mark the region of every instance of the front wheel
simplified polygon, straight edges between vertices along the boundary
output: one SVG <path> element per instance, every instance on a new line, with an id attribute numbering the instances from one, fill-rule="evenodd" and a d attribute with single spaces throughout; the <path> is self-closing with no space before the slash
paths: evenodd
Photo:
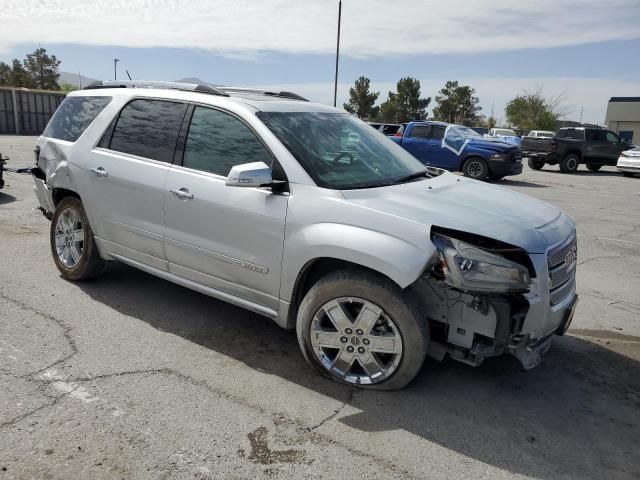
<path id="1" fill-rule="evenodd" d="M 363 388 L 383 390 L 395 390 L 403 388 L 417 375 L 425 359 L 429 338 L 427 323 L 410 297 L 390 280 L 372 273 L 355 270 L 333 272 L 319 280 L 308 292 L 301 303 L 297 318 L 297 336 L 304 358 L 324 375 L 339 382 Z"/>
<path id="2" fill-rule="evenodd" d="M 544 161 L 536 160 L 529 158 L 528 160 L 528 164 L 531 169 L 536 170 L 541 170 L 545 164 L 545 162 Z"/>
<path id="3" fill-rule="evenodd" d="M 593 172 L 596 172 L 600 170 L 602 166 L 597 164 L 587 163 L 586 165 L 587 169 Z"/>
<path id="4" fill-rule="evenodd" d="M 564 173 L 575 173 L 578 169 L 580 161 L 578 155 L 574 154 L 568 154 L 560 163 L 560 170 Z"/>
<path id="5" fill-rule="evenodd" d="M 106 263 L 99 255 L 88 220 L 81 201 L 75 197 L 65 197 L 57 205 L 51 221 L 50 236 L 50 244 L 54 261 L 63 278 L 71 280 L 85 280 L 99 276 L 103 273 Z"/>
<path id="6" fill-rule="evenodd" d="M 476 157 L 472 157 L 465 162 L 462 169 L 464 176 L 478 180 L 482 180 L 486 179 L 489 174 L 489 170 L 486 162 L 482 158 Z"/>

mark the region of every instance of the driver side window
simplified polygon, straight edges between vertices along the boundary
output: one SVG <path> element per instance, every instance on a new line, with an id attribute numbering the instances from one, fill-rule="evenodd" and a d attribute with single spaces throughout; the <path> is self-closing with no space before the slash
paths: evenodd
<path id="1" fill-rule="evenodd" d="M 232 167 L 241 164 L 261 161 L 270 166 L 272 165 L 272 157 L 254 133 L 241 121 L 232 115 L 210 108 L 196 106 L 194 110 L 186 140 L 182 165 L 189 168 L 217 174 L 226 177 Z"/>

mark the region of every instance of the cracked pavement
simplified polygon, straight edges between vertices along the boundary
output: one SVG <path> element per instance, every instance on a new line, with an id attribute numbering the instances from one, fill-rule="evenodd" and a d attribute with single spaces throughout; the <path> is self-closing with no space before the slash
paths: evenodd
<path id="1" fill-rule="evenodd" d="M 417 380 L 401 392 L 366 392 L 335 384 L 315 374 L 305 365 L 292 332 L 283 331 L 266 319 L 119 264 L 112 264 L 103 278 L 93 282 L 73 283 L 61 280 L 50 257 L 47 221 L 37 210 L 30 176 L 6 173 L 7 184 L 0 197 L 0 480 L 31 478 L 277 478 L 450 478 L 633 479 L 640 475 L 640 301 L 640 178 L 624 178 L 609 167 L 598 173 L 560 174 L 554 166 L 539 172 L 526 171 L 499 184 L 556 203 L 576 219 L 579 231 L 578 290 L 582 298 L 568 336 L 558 337 L 539 368 L 524 373 L 512 358 L 492 359 L 476 369 L 448 360 L 440 364 L 428 359 Z M 7 167 L 31 166 L 35 137 L 0 137 L 0 152 L 12 158 Z"/>

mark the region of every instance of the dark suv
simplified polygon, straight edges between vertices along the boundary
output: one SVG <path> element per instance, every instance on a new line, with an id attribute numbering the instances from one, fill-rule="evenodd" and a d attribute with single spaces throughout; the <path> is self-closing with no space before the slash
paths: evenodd
<path id="1" fill-rule="evenodd" d="M 534 169 L 539 170 L 546 164 L 554 165 L 559 164 L 561 171 L 565 173 L 573 173 L 578 170 L 579 164 L 585 164 L 590 171 L 597 171 L 604 165 L 615 166 L 621 153 L 630 148 L 630 144 L 622 140 L 613 132 L 597 127 L 571 127 L 569 128 L 561 128 L 557 133 L 554 139 L 532 146 L 525 142 L 522 147 L 524 157 L 529 157 L 529 166 Z"/>

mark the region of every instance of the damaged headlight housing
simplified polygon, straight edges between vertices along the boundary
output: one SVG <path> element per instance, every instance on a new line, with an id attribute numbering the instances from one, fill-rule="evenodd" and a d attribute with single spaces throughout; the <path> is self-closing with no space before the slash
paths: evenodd
<path id="1" fill-rule="evenodd" d="M 529 290 L 530 278 L 527 268 L 517 263 L 462 241 L 439 234 L 435 234 L 432 239 L 438 250 L 439 260 L 446 283 L 461 290 L 481 292 L 523 292 Z"/>

